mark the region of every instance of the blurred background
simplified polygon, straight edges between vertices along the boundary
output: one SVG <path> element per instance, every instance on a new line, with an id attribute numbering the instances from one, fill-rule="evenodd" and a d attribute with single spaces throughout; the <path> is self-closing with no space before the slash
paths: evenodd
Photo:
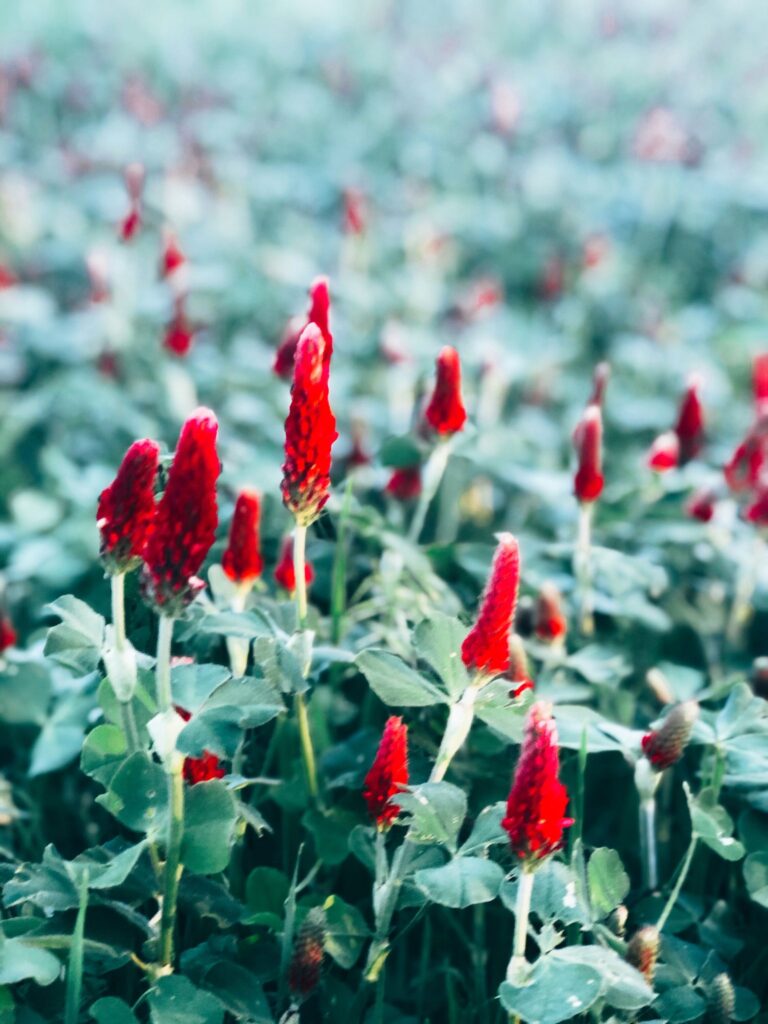
<path id="1" fill-rule="evenodd" d="M 482 430 L 468 437 L 463 466 L 474 487 L 441 539 L 488 537 L 493 527 L 530 524 L 551 540 L 572 527 L 569 432 L 589 392 L 593 365 L 608 358 L 614 370 L 606 405 L 608 480 L 603 527 L 607 539 L 630 550 L 635 540 L 628 496 L 643 480 L 643 450 L 670 423 L 689 373 L 700 373 L 710 427 L 708 459 L 664 487 L 681 492 L 720 479 L 719 468 L 750 421 L 748 381 L 752 356 L 765 345 L 768 274 L 768 64 L 764 44 L 768 7 L 757 0 L 632 2 L 421 3 L 386 0 L 259 5 L 240 0 L 150 3 L 54 1 L 3 5 L 0 14 L 0 555 L 6 605 L 25 638 L 39 628 L 42 602 L 68 589 L 102 605 L 106 596 L 97 561 L 96 500 L 132 439 L 150 434 L 172 447 L 181 419 L 198 401 L 214 407 L 222 422 L 223 518 L 239 485 L 252 484 L 266 493 L 265 544 L 273 559 L 288 521 L 277 496 L 287 385 L 272 374 L 273 354 L 291 317 L 306 311 L 306 290 L 317 273 L 330 276 L 335 341 L 333 400 L 340 426 L 336 467 L 365 462 L 366 485 L 380 492 L 392 468 L 416 457 L 403 438 L 440 346 L 450 342 L 461 351 L 470 416 Z M 322 535 L 316 546 L 322 600 Z"/>

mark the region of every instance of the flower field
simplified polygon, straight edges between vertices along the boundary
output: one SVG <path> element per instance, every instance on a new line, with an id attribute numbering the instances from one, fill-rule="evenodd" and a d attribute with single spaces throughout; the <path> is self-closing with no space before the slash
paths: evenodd
<path id="1" fill-rule="evenodd" d="M 258 9 L 242 0 L 169 0 L 139 13 L 126 2 L 43 1 L 0 14 L 0 1024 L 465 1024 L 768 1022 L 768 242 L 768 89 L 762 5 L 584 0 L 506 5 L 378 0 Z"/>

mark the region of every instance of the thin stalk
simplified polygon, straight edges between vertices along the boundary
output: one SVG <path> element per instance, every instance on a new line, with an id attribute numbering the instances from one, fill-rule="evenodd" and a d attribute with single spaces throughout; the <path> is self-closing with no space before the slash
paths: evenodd
<path id="1" fill-rule="evenodd" d="M 574 556 L 574 572 L 578 582 L 580 607 L 579 616 L 580 629 L 584 636 L 591 636 L 594 632 L 594 620 L 591 563 L 591 536 L 594 502 L 581 502 L 579 508 L 577 540 Z"/>
<path id="2" fill-rule="evenodd" d="M 528 931 L 528 925 L 534 880 L 534 872 L 524 868 L 521 872 L 519 878 L 515 909 L 515 921 L 512 956 L 507 971 L 507 978 L 511 980 L 517 966 L 525 961 L 525 955 Z"/>
<path id="3" fill-rule="evenodd" d="M 487 957 L 486 926 L 485 904 L 477 904 L 473 909 L 473 938 L 472 955 L 475 979 L 475 998 L 477 1009 L 476 1020 L 478 1024 L 487 1024 L 488 1015 L 486 977 Z"/>
<path id="4" fill-rule="evenodd" d="M 319 792 L 317 778 L 316 762 L 306 703 L 303 693 L 296 693 L 294 700 L 300 739 L 300 744 L 308 789 L 313 801 L 317 800 Z M 294 533 L 293 556 L 296 585 L 295 593 L 299 630 L 304 629 L 307 616 L 307 591 L 305 570 L 306 564 L 306 544 L 307 526 L 297 524 Z"/>
<path id="5" fill-rule="evenodd" d="M 656 800 L 654 795 L 641 800 L 639 807 L 639 828 L 644 887 L 652 891 L 658 887 L 658 866 L 655 828 L 656 810 Z"/>
<path id="6" fill-rule="evenodd" d="M 174 958 L 174 936 L 179 885 L 183 869 L 181 861 L 181 848 L 184 831 L 184 802 L 183 758 L 177 756 L 168 777 L 170 818 L 168 840 L 164 870 L 160 941 L 160 957 L 163 967 L 172 970 Z"/>
<path id="7" fill-rule="evenodd" d="M 184 799 L 183 758 L 175 750 L 166 766 L 168 785 L 169 822 L 165 863 L 163 869 L 163 886 L 159 949 L 161 965 L 167 970 L 173 970 L 174 950 L 174 934 L 179 884 L 183 868 L 181 861 L 181 846 L 184 829 Z M 170 665 L 174 623 L 174 618 L 160 615 L 159 622 L 156 667 L 156 688 L 158 708 L 161 714 L 172 709 L 172 698 Z"/>
<path id="8" fill-rule="evenodd" d="M 115 647 L 119 653 L 125 650 L 127 640 L 126 636 L 124 590 L 124 573 L 117 573 L 110 576 L 111 588 L 112 622 Z M 132 698 L 126 701 L 119 701 L 123 726 L 127 741 L 129 752 L 135 752 L 141 748 L 140 738 L 133 709 Z"/>
<path id="9" fill-rule="evenodd" d="M 236 678 L 242 678 L 246 672 L 250 647 L 250 643 L 246 638 L 230 636 L 226 638 L 226 642 L 232 675 Z M 250 584 L 241 584 L 230 599 L 230 608 L 232 612 L 241 613 L 245 610 L 246 602 L 251 589 Z"/>
<path id="10" fill-rule="evenodd" d="M 80 884 L 78 912 L 72 937 L 66 980 L 66 987 L 64 1024 L 77 1024 L 79 1019 L 82 987 L 85 921 L 88 902 L 88 884 L 89 878 L 87 868 L 83 873 Z"/>
<path id="11" fill-rule="evenodd" d="M 694 835 L 692 837 L 680 868 L 676 882 L 671 892 L 663 910 L 657 922 L 656 928 L 661 932 L 672 911 L 673 910 L 689 872 L 698 841 L 698 837 Z"/>
<path id="12" fill-rule="evenodd" d="M 429 507 L 437 492 L 445 470 L 452 447 L 449 441 L 440 439 L 433 449 L 425 465 L 422 477 L 423 483 L 421 491 L 408 534 L 408 539 L 412 544 L 416 544 L 423 529 Z"/>
<path id="13" fill-rule="evenodd" d="M 745 629 L 753 614 L 752 601 L 758 575 L 758 571 L 764 550 L 762 538 L 756 535 L 746 558 L 740 560 L 733 602 L 726 629 L 726 640 L 732 646 L 739 646 L 742 642 Z"/>

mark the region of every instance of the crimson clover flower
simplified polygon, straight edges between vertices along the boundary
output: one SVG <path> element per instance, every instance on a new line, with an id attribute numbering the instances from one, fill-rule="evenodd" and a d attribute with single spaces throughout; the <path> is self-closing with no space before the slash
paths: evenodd
<path id="1" fill-rule="evenodd" d="M 292 377 L 296 353 L 301 335 L 308 324 L 313 323 L 319 328 L 325 342 L 324 359 L 326 368 L 329 364 L 333 350 L 333 337 L 330 331 L 330 304 L 329 283 L 327 277 L 321 276 L 314 280 L 310 286 L 309 293 L 310 302 L 307 314 L 303 317 L 294 317 L 290 320 L 276 353 L 272 369 L 276 375 L 286 380 Z"/>
<path id="2" fill-rule="evenodd" d="M 250 584 L 261 575 L 263 568 L 263 559 L 260 552 L 259 535 L 260 505 L 259 495 L 254 491 L 242 490 L 237 498 L 230 530 L 228 544 L 222 558 L 222 567 L 227 576 L 235 583 Z"/>
<path id="3" fill-rule="evenodd" d="M 498 544 L 476 622 L 464 640 L 461 651 L 462 659 L 467 668 L 486 675 L 501 675 L 510 668 L 510 636 L 518 595 L 520 571 L 519 547 L 516 538 L 510 533 L 498 534 Z"/>
<path id="4" fill-rule="evenodd" d="M 100 495 L 97 508 L 97 523 L 100 533 L 100 556 L 108 573 L 115 574 L 127 571 L 138 566 L 153 527 L 155 511 L 155 482 L 158 468 L 159 446 L 152 440 L 142 439 L 133 443 L 126 452 L 114 481 Z"/>
<path id="5" fill-rule="evenodd" d="M 280 558 L 274 572 L 275 581 L 291 594 L 296 590 L 296 579 L 293 555 L 293 540 L 291 536 L 286 536 L 282 543 Z M 314 571 L 312 565 L 305 559 L 305 582 L 308 587 L 314 580 Z"/>
<path id="6" fill-rule="evenodd" d="M 285 422 L 285 460 L 283 466 L 282 494 L 285 505 L 293 514 L 299 526 L 308 526 L 317 519 L 329 496 L 332 445 L 338 436 L 335 419 L 329 402 L 328 369 L 324 359 L 326 345 L 319 327 L 311 322 L 304 329 L 297 347 L 289 413 Z"/>
<path id="7" fill-rule="evenodd" d="M 574 478 L 574 493 L 580 502 L 591 502 L 597 500 L 604 488 L 604 477 L 602 471 L 602 415 L 599 405 L 589 404 L 573 433 L 573 439 L 578 461 L 577 468 Z"/>
<path id="8" fill-rule="evenodd" d="M 677 704 L 666 716 L 658 729 L 648 732 L 642 739 L 642 751 L 656 772 L 662 772 L 680 760 L 689 740 L 691 733 L 699 714 L 699 705 L 694 699 Z"/>
<path id="9" fill-rule="evenodd" d="M 433 431 L 440 435 L 449 435 L 460 431 L 466 422 L 467 416 L 461 392 L 461 366 L 459 356 L 455 349 L 446 345 L 439 354 L 436 363 L 436 378 L 433 391 L 424 411 L 425 421 Z"/>
<path id="10" fill-rule="evenodd" d="M 567 791 L 559 778 L 559 760 L 557 731 L 548 703 L 538 702 L 530 707 L 520 756 L 517 763 L 502 825 L 509 837 L 513 852 L 530 867 L 558 850 L 562 846 L 564 829 L 574 822 L 565 815 L 568 799 Z"/>
<path id="11" fill-rule="evenodd" d="M 201 408 L 194 412 L 182 427 L 173 462 L 169 472 L 165 490 L 156 508 L 152 530 L 145 550 L 142 582 L 145 599 L 161 614 L 175 616 L 194 599 L 204 585 L 197 575 L 214 541 L 218 518 L 216 483 L 221 469 L 216 449 L 218 425 L 215 415 L 209 409 Z"/>
<path id="12" fill-rule="evenodd" d="M 399 716 L 390 716 L 386 723 L 374 761 L 365 778 L 363 794 L 370 816 L 380 830 L 388 829 L 401 810 L 399 805 L 393 800 L 408 782 L 408 764 L 407 727 Z"/>

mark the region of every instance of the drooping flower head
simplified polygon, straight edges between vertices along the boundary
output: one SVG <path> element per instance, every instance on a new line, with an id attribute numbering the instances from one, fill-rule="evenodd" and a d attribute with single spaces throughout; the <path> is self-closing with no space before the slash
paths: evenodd
<path id="1" fill-rule="evenodd" d="M 317 519 L 329 496 L 332 445 L 338 436 L 335 419 L 329 401 L 328 374 L 324 364 L 325 345 L 320 328 L 311 322 L 303 331 L 296 353 L 290 408 L 285 424 L 285 461 L 283 466 L 282 494 L 285 505 L 293 514 L 299 526 L 308 526 Z"/>
<path id="2" fill-rule="evenodd" d="M 508 670 L 510 663 L 510 636 L 518 596 L 520 571 L 519 547 L 516 538 L 510 533 L 498 534 L 498 544 L 494 557 L 489 578 L 481 600 L 480 609 L 475 623 L 463 642 L 461 653 L 464 664 L 472 671 L 486 675 L 500 675 Z"/>
<path id="3" fill-rule="evenodd" d="M 204 585 L 197 575 L 214 540 L 218 519 L 216 483 L 221 469 L 216 449 L 218 425 L 215 415 L 208 409 L 200 408 L 184 423 L 162 497 L 156 508 L 153 527 L 144 555 L 145 564 L 142 580 L 145 599 L 162 614 L 175 616 L 194 599 Z"/>
<path id="4" fill-rule="evenodd" d="M 237 498 L 230 530 L 228 544 L 222 558 L 222 569 L 233 582 L 250 585 L 261 575 L 263 568 L 263 559 L 260 551 L 259 536 L 260 502 L 259 495 L 254 491 L 242 490 Z"/>
<path id="5" fill-rule="evenodd" d="M 647 925 L 635 932 L 627 946 L 626 956 L 627 962 L 637 969 L 645 978 L 649 985 L 653 985 L 658 955 L 660 938 L 658 929 L 652 925 Z"/>
<path id="6" fill-rule="evenodd" d="M 467 416 L 461 392 L 461 368 L 459 356 L 455 349 L 446 345 L 439 354 L 436 363 L 436 377 L 434 389 L 424 411 L 425 421 L 433 431 L 440 435 L 449 435 L 460 431 L 466 422 Z"/>
<path id="7" fill-rule="evenodd" d="M 5 651 L 15 645 L 17 641 L 17 633 L 10 616 L 6 613 L 2 612 L 0 615 L 0 655 Z"/>
<path id="8" fill-rule="evenodd" d="M 501 824 L 508 834 L 513 852 L 529 868 L 558 850 L 562 846 L 564 829 L 572 824 L 572 819 L 565 816 L 568 799 L 567 791 L 559 779 L 559 760 L 557 730 L 548 703 L 538 702 L 530 706 L 524 738 L 508 799 L 506 815 Z"/>
<path id="9" fill-rule="evenodd" d="M 366 776 L 363 791 L 363 795 L 370 816 L 379 830 L 387 830 L 400 812 L 400 806 L 394 800 L 408 782 L 408 764 L 407 727 L 399 716 L 390 716 L 387 721 L 374 761 Z"/>
<path id="10" fill-rule="evenodd" d="M 680 463 L 684 464 L 694 458 L 700 451 L 704 442 L 704 413 L 702 404 L 698 393 L 699 383 L 697 379 L 692 379 L 689 384 L 683 396 L 680 406 L 677 421 L 674 429 L 679 441 L 680 449 Z"/>
<path id="11" fill-rule="evenodd" d="M 323 356 L 326 371 L 329 367 L 333 348 L 333 337 L 330 330 L 330 298 L 328 277 L 320 276 L 313 281 L 309 290 L 309 306 L 306 316 L 291 318 L 284 333 L 274 359 L 273 370 L 276 375 L 286 380 L 290 380 L 293 373 L 296 351 L 302 334 L 307 324 L 314 323 L 320 329 L 325 345 Z"/>
<path id="12" fill-rule="evenodd" d="M 319 906 L 310 910 L 299 928 L 293 950 L 288 973 L 288 982 L 291 993 L 305 1000 L 316 988 L 320 980 L 324 956 L 324 944 L 327 925 L 324 911 Z"/>
<path id="13" fill-rule="evenodd" d="M 573 438 L 578 460 L 577 469 L 574 478 L 574 493 L 580 502 L 591 502 L 596 500 L 602 492 L 604 484 L 604 477 L 602 471 L 602 417 L 599 405 L 591 404 L 586 409 L 574 431 Z"/>
<path id="14" fill-rule="evenodd" d="M 404 502 L 416 499 L 420 494 L 422 489 L 421 468 L 420 463 L 413 466 L 395 468 L 392 473 L 385 489 L 387 493 L 398 501 Z"/>
<path id="15" fill-rule="evenodd" d="M 291 594 L 296 590 L 296 578 L 293 557 L 293 541 L 291 536 L 286 536 L 283 541 L 281 550 L 280 559 L 275 569 L 274 574 L 275 581 Z M 314 579 L 314 570 L 309 561 L 305 560 L 305 581 L 308 588 Z"/>
<path id="16" fill-rule="evenodd" d="M 226 772 L 218 757 L 206 749 L 200 757 L 185 757 L 183 767 L 183 775 L 186 782 L 191 785 L 224 777 Z M 191 713 L 179 705 L 175 705 L 175 710 L 185 722 L 191 719 Z"/>
<path id="17" fill-rule="evenodd" d="M 107 571 L 112 574 L 124 572 L 137 567 L 143 554 L 152 529 L 155 512 L 155 482 L 158 468 L 159 448 L 153 440 L 143 439 L 133 443 L 126 452 L 114 481 L 100 495 L 97 508 L 97 523 L 100 533 L 100 556 Z"/>
<path id="18" fill-rule="evenodd" d="M 667 715 L 658 729 L 651 731 L 642 737 L 642 750 L 655 771 L 662 772 L 680 760 L 687 745 L 693 728 L 699 714 L 699 705 L 695 700 L 689 700 L 676 705 Z"/>
<path id="19" fill-rule="evenodd" d="M 568 625 L 567 618 L 563 610 L 561 594 L 555 585 L 551 583 L 544 583 L 541 587 L 536 599 L 534 615 L 534 631 L 538 639 L 546 643 L 562 642 L 567 632 Z"/>

